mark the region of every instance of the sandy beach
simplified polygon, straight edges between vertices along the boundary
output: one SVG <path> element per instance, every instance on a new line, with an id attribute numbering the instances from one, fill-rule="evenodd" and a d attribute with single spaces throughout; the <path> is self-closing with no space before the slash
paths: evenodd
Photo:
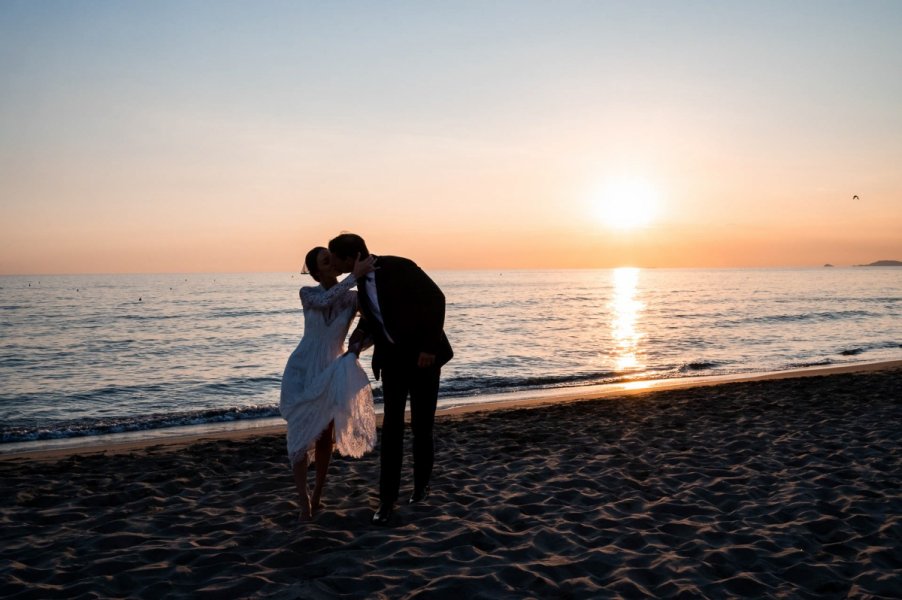
<path id="1" fill-rule="evenodd" d="M 299 524 L 282 435 L 277 433 L 130 449 L 125 452 L 0 460 L 4 492 L 0 498 L 0 596 L 7 598 L 180 597 L 203 598 L 616 598 L 649 597 L 900 598 L 902 585 L 902 368 L 889 366 L 878 370 L 627 393 L 554 405 L 507 407 L 440 416 L 436 424 L 437 456 L 432 495 L 424 505 L 398 508 L 393 527 L 375 528 L 367 522 L 377 502 L 378 454 L 355 460 L 333 458 L 323 511 L 309 524 Z M 401 493 L 409 491 L 409 468 Z"/>

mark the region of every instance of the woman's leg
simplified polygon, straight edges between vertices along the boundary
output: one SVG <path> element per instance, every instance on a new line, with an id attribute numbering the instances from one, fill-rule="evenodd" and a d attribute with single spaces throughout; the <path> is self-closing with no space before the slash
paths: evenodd
<path id="1" fill-rule="evenodd" d="M 300 521 L 308 521 L 312 519 L 311 505 L 307 488 L 307 456 L 305 452 L 293 466 L 292 470 L 297 491 L 299 496 L 300 506 Z"/>
<path id="2" fill-rule="evenodd" d="M 311 508 L 314 513 L 322 507 L 321 502 L 321 498 L 333 449 L 333 444 L 334 422 L 330 422 L 328 426 L 322 433 L 316 443 L 315 458 L 315 463 L 316 479 L 311 502 Z"/>

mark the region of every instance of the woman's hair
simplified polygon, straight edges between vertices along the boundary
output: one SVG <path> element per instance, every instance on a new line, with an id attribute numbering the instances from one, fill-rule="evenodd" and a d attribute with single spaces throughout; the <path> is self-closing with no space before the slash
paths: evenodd
<path id="1" fill-rule="evenodd" d="M 319 268 L 317 260 L 320 253 L 321 252 L 328 249 L 322 247 L 315 247 L 307 253 L 305 260 L 305 267 L 302 273 L 306 273 L 311 275 L 313 279 L 319 282 Z"/>

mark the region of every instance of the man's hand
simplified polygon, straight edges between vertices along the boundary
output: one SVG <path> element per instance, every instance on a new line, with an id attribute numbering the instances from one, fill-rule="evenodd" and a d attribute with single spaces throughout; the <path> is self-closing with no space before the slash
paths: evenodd
<path id="1" fill-rule="evenodd" d="M 418 368 L 425 368 L 434 366 L 436 359 L 436 355 L 424 352 L 421 352 L 418 358 Z"/>
<path id="2" fill-rule="evenodd" d="M 358 358 L 366 346 L 366 336 L 363 331 L 356 329 L 349 338 L 347 350 L 346 354 L 353 352 Z"/>

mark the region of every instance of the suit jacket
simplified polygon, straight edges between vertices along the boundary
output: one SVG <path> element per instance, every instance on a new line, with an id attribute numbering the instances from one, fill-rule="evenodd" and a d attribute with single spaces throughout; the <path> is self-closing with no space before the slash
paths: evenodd
<path id="1" fill-rule="evenodd" d="M 437 366 L 442 366 L 453 357 L 453 350 L 443 330 L 445 311 L 445 297 L 441 290 L 415 262 L 405 258 L 390 256 L 378 256 L 376 263 L 375 280 L 376 292 L 385 329 L 394 343 L 390 342 L 372 313 L 364 279 L 358 280 L 358 302 L 363 316 L 357 329 L 372 338 L 374 342 L 373 367 L 374 375 L 378 379 L 383 365 L 392 357 L 417 357 L 421 351 L 436 355 Z"/>

